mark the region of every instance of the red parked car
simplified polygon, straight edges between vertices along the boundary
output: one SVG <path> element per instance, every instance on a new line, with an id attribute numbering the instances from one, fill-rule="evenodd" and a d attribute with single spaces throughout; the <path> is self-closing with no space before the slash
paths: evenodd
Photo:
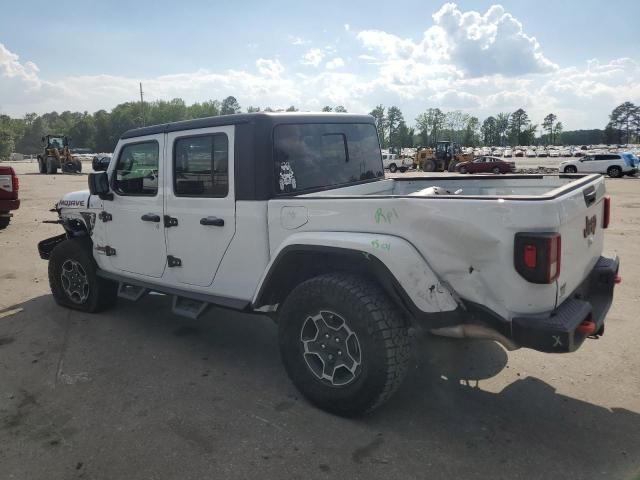
<path id="1" fill-rule="evenodd" d="M 515 162 L 507 162 L 497 157 L 487 156 L 481 156 L 472 161 L 458 163 L 455 168 L 458 172 L 463 174 L 468 173 L 492 173 L 497 174 L 514 172 L 515 168 Z"/>
<path id="2" fill-rule="evenodd" d="M 0 229 L 4 229 L 9 225 L 12 215 L 9 211 L 18 209 L 20 205 L 20 200 L 18 199 L 19 181 L 17 176 L 13 168 L 9 166 L 0 166 Z"/>

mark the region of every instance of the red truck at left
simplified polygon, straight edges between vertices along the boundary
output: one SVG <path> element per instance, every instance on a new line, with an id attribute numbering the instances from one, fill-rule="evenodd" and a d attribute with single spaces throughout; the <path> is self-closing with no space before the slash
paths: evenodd
<path id="1" fill-rule="evenodd" d="M 12 215 L 11 211 L 18 209 L 20 205 L 20 201 L 18 197 L 19 187 L 19 180 L 14 170 L 11 166 L 0 166 L 0 229 L 4 229 L 9 225 Z"/>

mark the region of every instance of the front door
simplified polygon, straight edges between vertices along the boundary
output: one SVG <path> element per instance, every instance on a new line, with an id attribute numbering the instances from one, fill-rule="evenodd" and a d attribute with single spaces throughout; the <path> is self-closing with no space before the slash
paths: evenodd
<path id="1" fill-rule="evenodd" d="M 168 274 L 173 282 L 198 286 L 208 286 L 212 284 L 218 267 L 235 232 L 235 209 L 233 164 L 234 126 L 224 126 L 212 128 L 168 133 L 167 138 L 168 169 L 170 173 L 166 176 L 165 193 L 165 213 L 170 223 L 166 229 L 168 254 L 174 266 Z"/>
<path id="2" fill-rule="evenodd" d="M 595 171 L 595 163 L 593 155 L 583 156 L 579 162 L 577 162 L 578 172 L 583 173 L 590 173 Z"/>
<path id="3" fill-rule="evenodd" d="M 163 176 L 164 134 L 140 137 L 121 145 L 118 151 L 114 152 L 115 166 L 110 170 L 111 188 L 114 195 L 113 201 L 104 201 L 104 209 L 112 218 L 105 223 L 106 237 L 110 248 L 116 252 L 109 256 L 112 267 L 120 271 L 152 277 L 161 277 L 165 268 L 166 258 L 165 232 L 161 222 L 163 215 L 163 189 L 158 179 Z"/>

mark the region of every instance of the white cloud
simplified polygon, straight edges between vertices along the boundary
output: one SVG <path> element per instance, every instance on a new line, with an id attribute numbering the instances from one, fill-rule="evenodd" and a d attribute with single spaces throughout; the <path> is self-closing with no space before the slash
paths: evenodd
<path id="1" fill-rule="evenodd" d="M 342 67 L 346 64 L 345 63 L 343 59 L 339 57 L 337 57 L 325 63 L 325 68 L 328 70 L 334 70 L 338 68 Z"/>
<path id="2" fill-rule="evenodd" d="M 480 118 L 525 107 L 533 123 L 540 123 L 547 113 L 556 112 L 566 129 L 603 127 L 611 110 L 625 100 L 640 102 L 640 59 L 595 59 L 580 65 L 555 65 L 546 57 L 537 41 L 526 33 L 526 26 L 498 5 L 482 13 L 461 10 L 453 4 L 444 4 L 433 16 L 433 21 L 424 25 L 425 31 L 418 40 L 380 30 L 363 30 L 348 36 L 351 44 L 340 43 L 341 53 L 349 49 L 349 56 L 339 55 L 333 45 L 308 48 L 298 63 L 292 55 L 299 49 L 289 45 L 291 56 L 284 52 L 276 58 L 258 58 L 250 68 L 212 71 L 206 69 L 138 79 L 119 75 L 75 75 L 51 80 L 33 63 L 23 59 L 0 43 L 0 112 L 18 116 L 31 111 L 42 113 L 54 110 L 94 111 L 138 98 L 138 81 L 143 82 L 147 100 L 181 98 L 188 103 L 234 95 L 242 105 L 285 107 L 293 104 L 302 110 L 318 110 L 324 105 L 344 104 L 351 112 L 368 112 L 377 104 L 400 106 L 409 124 L 421 112 L 430 107 L 437 107 L 447 110 L 460 109 Z M 289 43 L 297 46 L 309 43 L 301 38 L 290 36 Z"/>
<path id="3" fill-rule="evenodd" d="M 347 23 L 345 23 L 344 26 L 345 31 L 349 31 L 350 29 L 350 25 Z"/>
<path id="4" fill-rule="evenodd" d="M 325 56 L 325 52 L 320 49 L 316 48 L 312 48 L 305 53 L 302 58 L 301 63 L 304 65 L 310 65 L 316 67 L 320 64 Z"/>
<path id="5" fill-rule="evenodd" d="M 535 73 L 551 72 L 559 68 L 541 53 L 540 46 L 535 38 L 525 34 L 521 23 L 499 5 L 491 6 L 484 15 L 474 11 L 462 12 L 454 3 L 447 3 L 433 15 L 434 25 L 430 30 L 442 29 L 447 45 L 448 54 L 452 62 L 464 70 L 467 75 L 478 76 L 493 74 L 500 74 L 508 76 Z"/>
<path id="6" fill-rule="evenodd" d="M 291 35 L 288 35 L 287 37 L 289 41 L 292 45 L 299 46 L 309 45 L 311 42 L 300 37 Z"/>

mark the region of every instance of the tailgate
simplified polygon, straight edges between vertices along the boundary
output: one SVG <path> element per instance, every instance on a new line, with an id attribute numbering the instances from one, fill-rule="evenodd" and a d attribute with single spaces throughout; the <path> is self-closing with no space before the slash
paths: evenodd
<path id="1" fill-rule="evenodd" d="M 589 274 L 599 259 L 603 249 L 604 232 L 603 227 L 605 199 L 604 177 L 600 177 L 589 184 L 573 191 L 557 200 L 560 202 L 559 218 L 562 241 L 561 256 L 561 272 L 557 281 L 558 292 L 556 305 L 560 305 L 581 283 Z"/>

